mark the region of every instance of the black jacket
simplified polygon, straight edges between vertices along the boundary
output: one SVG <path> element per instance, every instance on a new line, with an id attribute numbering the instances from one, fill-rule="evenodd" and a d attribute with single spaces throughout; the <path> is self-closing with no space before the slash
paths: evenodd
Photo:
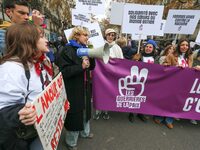
<path id="1" fill-rule="evenodd" d="M 91 94 L 87 94 L 87 98 L 86 95 L 86 91 L 85 93 L 86 87 L 86 83 L 84 78 L 84 74 L 86 74 L 85 70 L 82 69 L 82 58 L 78 57 L 76 53 L 77 51 L 77 47 L 73 47 L 73 46 L 69 45 L 65 46 L 61 53 L 60 58 L 58 64 L 59 68 L 63 75 L 63 78 L 65 85 L 67 96 L 68 99 L 70 103 L 70 108 L 67 115 L 67 119 L 70 124 L 72 123 L 73 125 L 69 125 L 71 126 L 69 130 L 76 130 L 77 122 L 83 122 L 79 120 L 83 120 L 82 115 L 78 115 L 75 113 L 80 113 L 84 111 L 85 109 L 86 113 L 86 120 L 89 120 L 91 116 Z M 95 65 L 95 60 L 90 58 L 90 70 L 94 69 Z M 73 120 L 76 115 L 77 120 L 73 123 L 72 119 Z M 70 116 L 75 116 L 73 117 Z"/>

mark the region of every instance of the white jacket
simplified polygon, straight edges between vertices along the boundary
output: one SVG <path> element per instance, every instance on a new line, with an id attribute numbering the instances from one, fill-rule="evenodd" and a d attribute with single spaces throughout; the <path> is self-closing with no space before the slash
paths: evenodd
<path id="1" fill-rule="evenodd" d="M 35 68 L 34 66 L 30 67 L 30 74 L 29 87 L 29 91 L 27 91 L 28 80 L 26 77 L 24 68 L 22 64 L 12 61 L 8 61 L 0 65 L 0 75 L 1 73 L 0 82 L 0 109 L 4 108 L 4 107 L 25 102 L 25 98 L 27 94 L 29 94 L 28 97 L 27 101 L 31 101 L 35 100 L 38 95 L 42 92 L 42 84 L 40 78 L 41 77 L 36 74 Z"/>
<path id="2" fill-rule="evenodd" d="M 108 43 L 107 41 L 105 42 L 109 44 L 110 47 L 111 45 L 110 52 L 110 57 L 113 58 L 119 58 L 123 59 L 124 58 L 123 55 L 121 48 L 115 43 L 115 41 L 111 42 L 113 43 Z"/>

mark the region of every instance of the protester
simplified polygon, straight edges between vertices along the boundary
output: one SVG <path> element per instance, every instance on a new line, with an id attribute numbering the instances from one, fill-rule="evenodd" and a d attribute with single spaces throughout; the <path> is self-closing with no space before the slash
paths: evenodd
<path id="1" fill-rule="evenodd" d="M 122 50 L 118 45 L 116 42 L 117 34 L 117 33 L 114 29 L 110 28 L 108 28 L 105 32 L 105 43 L 108 43 L 110 47 L 109 52 L 110 50 L 110 58 L 119 58 L 123 59 L 123 55 Z M 95 120 L 99 119 L 100 115 L 102 115 L 103 119 L 107 120 L 110 119 L 110 116 L 107 111 L 102 111 L 102 112 L 98 110 L 96 110 L 95 114 L 94 119 L 97 119 Z"/>
<path id="2" fill-rule="evenodd" d="M 105 42 L 109 44 L 110 48 L 110 57 L 113 58 L 119 58 L 123 59 L 123 54 L 121 49 L 116 43 L 117 34 L 115 30 L 111 28 L 110 28 L 106 30 L 105 33 Z"/>
<path id="3" fill-rule="evenodd" d="M 131 59 L 133 58 L 136 53 L 137 55 L 137 49 L 135 46 L 134 49 L 131 45 L 130 43 L 128 46 L 127 45 L 127 41 L 125 37 L 120 37 L 120 38 L 116 40 L 116 42 L 120 47 L 122 49 L 123 55 L 124 58 L 129 60 L 133 60 Z M 128 118 L 131 123 L 135 122 L 134 121 L 134 115 L 133 113 L 129 113 L 129 114 Z M 129 41 L 131 44 L 131 40 L 133 44 L 133 42 L 130 37 L 129 36 Z"/>
<path id="4" fill-rule="evenodd" d="M 40 30 L 34 25 L 26 23 L 12 25 L 8 28 L 6 34 L 6 53 L 0 60 L 0 70 L 2 77 L 0 80 L 1 87 L 0 85 L 0 121 L 1 119 L 0 126 L 0 148 L 8 150 L 30 150 L 41 150 L 43 149 L 40 141 L 36 133 L 36 136 L 30 139 L 25 140 L 17 135 L 15 131 L 19 128 L 27 126 L 31 127 L 34 129 L 33 125 L 36 121 L 36 113 L 32 106 L 31 102 L 37 98 L 44 88 L 47 81 L 51 80 L 52 74 L 52 70 L 49 66 L 50 62 L 45 57 L 44 53 L 48 52 L 47 41 Z M 42 78 L 44 82 L 41 82 L 41 78 Z"/>
<path id="5" fill-rule="evenodd" d="M 4 55 L 5 51 L 5 32 L 7 28 L 8 27 L 12 24 L 26 22 L 30 21 L 29 20 L 29 14 L 30 6 L 28 2 L 27 1 L 13 0 L 7 0 L 5 1 L 4 1 L 2 6 L 4 7 L 4 10 L 6 14 L 10 20 L 12 22 L 4 21 L 3 20 L 3 24 L 0 25 L 0 57 Z M 39 11 L 35 10 L 33 10 L 32 13 L 32 22 L 36 25 L 38 26 L 42 24 L 43 22 L 43 16 Z"/>
<path id="6" fill-rule="evenodd" d="M 165 123 L 168 128 L 171 129 L 173 128 L 173 119 L 172 117 L 168 117 L 154 116 L 154 121 L 155 123 L 160 125 L 162 122 Z M 164 50 L 159 60 L 159 62 L 161 65 L 165 65 L 165 58 L 169 55 L 173 54 L 175 50 L 174 51 L 174 46 L 172 45 L 168 45 Z"/>
<path id="7" fill-rule="evenodd" d="M 66 137 L 67 148 L 70 150 L 77 150 L 77 142 L 79 135 L 84 138 L 92 138 L 93 134 L 90 131 L 90 125 L 89 121 L 91 117 L 91 95 L 86 92 L 91 90 L 87 89 L 86 88 L 89 82 L 85 79 L 88 79 L 88 76 L 85 76 L 88 69 L 94 69 L 95 65 L 95 60 L 87 57 L 81 58 L 77 56 L 77 48 L 85 48 L 87 45 L 89 33 L 88 29 L 84 27 L 77 26 L 73 30 L 70 36 L 69 44 L 65 46 L 60 55 L 60 58 L 58 64 L 60 71 L 62 72 L 66 90 L 68 99 L 70 103 L 70 109 L 68 112 L 65 122 L 65 126 L 67 130 Z"/>
<path id="8" fill-rule="evenodd" d="M 162 66 L 164 62 L 167 55 L 172 54 L 174 51 L 174 46 L 172 45 L 168 45 L 163 51 L 160 58 L 159 59 L 159 64 L 162 64 Z"/>
<path id="9" fill-rule="evenodd" d="M 149 40 L 148 40 L 144 46 L 144 50 L 137 54 L 133 56 L 133 60 L 140 61 L 147 63 L 155 63 L 156 55 L 157 57 L 156 53 L 156 49 L 157 45 L 155 41 L 151 39 Z M 142 121 L 147 122 L 148 118 L 148 116 L 141 114 L 137 114 L 137 117 L 142 120 Z M 133 115 L 129 114 L 129 118 L 133 117 Z"/>
<path id="10" fill-rule="evenodd" d="M 193 59 L 192 50 L 191 52 L 189 41 L 186 39 L 180 39 L 178 42 L 176 50 L 174 53 L 167 56 L 164 63 L 166 65 L 178 66 L 183 68 L 187 67 L 191 68 L 193 63 Z M 197 121 L 195 120 L 190 120 L 191 123 L 196 125 L 197 123 Z"/>
<path id="11" fill-rule="evenodd" d="M 126 59 L 130 59 L 128 60 L 132 59 L 133 55 L 135 55 L 137 52 L 137 47 L 132 47 L 128 45 L 127 47 L 127 41 L 125 37 L 120 37 L 120 38 L 116 40 L 116 42 L 120 47 L 122 49 L 123 57 Z"/>
<path id="12" fill-rule="evenodd" d="M 194 63 L 192 64 L 196 66 L 193 67 L 198 70 L 200 70 L 200 48 L 198 51 L 197 49 L 196 61 L 195 65 Z"/>

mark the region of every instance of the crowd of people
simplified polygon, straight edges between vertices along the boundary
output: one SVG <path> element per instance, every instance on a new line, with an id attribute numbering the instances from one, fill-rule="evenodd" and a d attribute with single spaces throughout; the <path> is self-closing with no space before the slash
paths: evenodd
<path id="1" fill-rule="evenodd" d="M 55 72 L 62 72 L 64 82 L 68 99 L 70 103 L 70 108 L 65 119 L 64 126 L 67 131 L 65 136 L 66 146 L 68 150 L 77 150 L 78 137 L 91 139 L 94 135 L 90 132 L 91 104 L 91 90 L 90 71 L 95 68 L 95 59 L 86 56 L 82 57 L 78 57 L 76 53 L 78 48 L 84 48 L 88 47 L 89 31 L 86 27 L 77 26 L 73 29 L 68 42 L 54 44 L 47 41 L 44 35 L 44 31 L 41 27 L 43 20 L 43 15 L 37 10 L 32 10 L 32 22 L 29 17 L 30 9 L 27 1 L 5 1 L 4 8 L 6 15 L 9 17 L 11 22 L 3 22 L 0 27 L 0 47 L 1 51 L 0 66 L 1 77 L 0 80 L 0 121 L 0 150 L 43 150 L 42 144 L 34 127 L 36 120 L 36 112 L 33 108 L 31 103 L 45 88 L 51 81 L 56 74 Z M 117 32 L 111 28 L 107 28 L 104 34 L 105 42 L 110 46 L 110 58 L 128 59 L 135 61 L 141 61 L 147 63 L 158 63 L 165 66 L 190 67 L 200 70 L 200 66 L 194 66 L 193 59 L 200 60 L 200 50 L 195 51 L 195 56 L 192 51 L 188 39 L 180 39 L 176 46 L 171 43 L 158 55 L 158 44 L 152 39 L 148 39 L 139 51 L 136 42 L 129 37 L 128 40 L 124 37 L 118 37 Z M 153 116 L 155 123 L 160 124 L 164 122 L 168 128 L 172 129 L 174 118 L 170 117 Z M 108 120 L 110 116 L 108 111 L 104 111 L 96 110 L 94 114 L 94 119 L 98 119 L 102 116 L 103 119 Z M 146 122 L 149 117 L 142 114 L 136 114 L 142 121 Z M 128 118 L 132 124 L 134 121 L 134 113 L 129 113 Z M 23 128 L 27 132 L 31 132 L 31 136 L 22 133 L 19 129 Z M 191 120 L 191 123 L 197 124 L 197 120 Z M 58 68 L 53 67 L 55 63 Z"/>

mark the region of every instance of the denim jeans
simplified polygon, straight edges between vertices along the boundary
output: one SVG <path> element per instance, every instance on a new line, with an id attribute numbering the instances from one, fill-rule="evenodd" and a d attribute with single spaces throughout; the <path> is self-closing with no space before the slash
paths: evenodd
<path id="1" fill-rule="evenodd" d="M 0 29 L 0 56 L 4 55 L 2 54 L 5 53 L 5 33 L 6 31 L 2 29 Z"/>
<path id="2" fill-rule="evenodd" d="M 78 138 L 80 134 L 81 137 L 85 137 L 89 136 L 90 132 L 90 122 L 88 121 L 86 122 L 84 122 L 84 130 L 82 131 L 67 131 L 66 136 L 66 140 L 65 138 L 67 145 L 68 145 L 72 147 L 76 146 L 77 144 Z"/>
<path id="3" fill-rule="evenodd" d="M 35 140 L 34 138 L 34 142 L 33 140 L 30 145 L 30 150 L 43 150 L 42 144 L 38 136 Z"/>
<path id="4" fill-rule="evenodd" d="M 167 117 L 155 116 L 155 119 L 159 120 L 160 122 L 165 121 L 165 123 L 170 124 L 168 123 L 173 123 L 173 120 L 175 120 L 171 117 Z"/>

